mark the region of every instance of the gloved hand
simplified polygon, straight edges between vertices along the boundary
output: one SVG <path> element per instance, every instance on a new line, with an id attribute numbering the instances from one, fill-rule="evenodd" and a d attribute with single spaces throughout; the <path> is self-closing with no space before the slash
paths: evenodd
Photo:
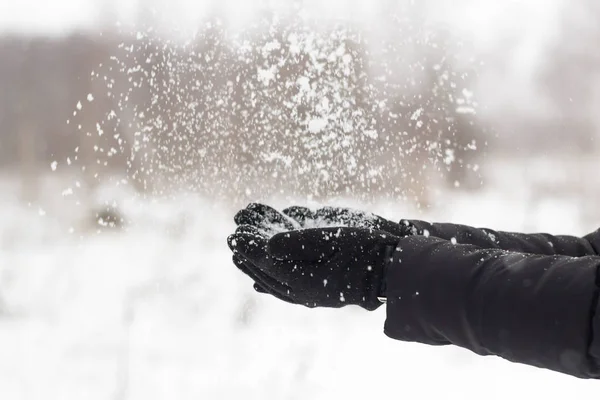
<path id="1" fill-rule="evenodd" d="M 265 292 L 289 303 L 304 305 L 308 307 L 333 307 L 337 308 L 352 304 L 372 311 L 382 305 L 377 297 L 384 296 L 384 277 L 386 265 L 390 262 L 400 238 L 387 232 L 351 227 L 302 229 L 279 233 L 270 238 L 265 237 L 256 227 L 244 225 L 238 228 L 235 234 L 228 237 L 228 244 L 234 254 L 233 259 L 235 264 L 256 282 L 255 289 L 260 292 Z"/>
<path id="2" fill-rule="evenodd" d="M 251 203 L 245 209 L 241 210 L 235 215 L 234 220 L 238 225 L 249 225 L 254 226 L 267 236 L 271 236 L 276 233 L 303 228 L 346 227 L 365 228 L 387 232 L 400 237 L 410 235 L 414 233 L 408 225 L 390 221 L 372 213 L 348 208 L 326 206 L 314 211 L 306 207 L 294 206 L 287 208 L 280 212 L 267 205 L 256 203 Z"/>

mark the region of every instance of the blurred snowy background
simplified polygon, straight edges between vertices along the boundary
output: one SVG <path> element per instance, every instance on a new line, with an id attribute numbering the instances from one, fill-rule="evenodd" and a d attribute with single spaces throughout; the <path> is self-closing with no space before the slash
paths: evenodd
<path id="1" fill-rule="evenodd" d="M 382 334 L 385 310 L 304 310 L 255 293 L 249 280 L 233 267 L 224 238 L 234 229 L 233 213 L 255 199 L 279 206 L 294 204 L 337 204 L 361 207 L 392 219 L 415 218 L 471 224 L 499 229 L 585 235 L 600 225 L 599 188 L 600 146 L 600 6 L 596 0 L 324 1 L 232 1 L 0 0 L 0 399 L 350 399 L 391 397 L 419 399 L 571 398 L 598 393 L 592 383 L 491 358 L 479 358 L 457 348 L 435 348 L 392 341 Z"/>

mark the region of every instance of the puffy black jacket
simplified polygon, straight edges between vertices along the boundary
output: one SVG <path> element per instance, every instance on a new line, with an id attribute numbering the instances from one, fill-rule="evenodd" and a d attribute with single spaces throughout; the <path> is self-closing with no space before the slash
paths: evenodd
<path id="1" fill-rule="evenodd" d="M 476 228 L 464 225 L 445 223 L 430 223 L 421 220 L 400 220 L 400 224 L 410 228 L 413 234 L 419 235 L 432 236 L 448 240 L 454 239 L 459 244 L 471 244 L 483 248 L 494 248 L 525 253 L 552 255 L 563 255 L 577 257 L 600 254 L 600 229 L 582 238 L 563 235 L 552 235 L 540 233 L 536 234 L 530 234 L 496 231 L 485 228 Z"/>
<path id="2" fill-rule="evenodd" d="M 536 234 L 532 235 L 501 232 L 449 224 L 431 224 L 421 221 L 401 221 L 419 235 L 402 238 L 386 272 L 387 317 L 384 331 L 391 338 L 435 345 L 455 344 L 481 355 L 496 355 L 512 361 L 558 371 L 582 378 L 600 378 L 600 316 L 599 303 L 600 230 L 582 238 Z"/>

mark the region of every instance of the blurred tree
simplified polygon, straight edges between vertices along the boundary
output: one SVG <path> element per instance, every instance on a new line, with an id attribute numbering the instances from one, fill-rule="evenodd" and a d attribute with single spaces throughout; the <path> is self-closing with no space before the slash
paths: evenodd
<path id="1" fill-rule="evenodd" d="M 559 27 L 559 38 L 547 53 L 545 67 L 538 77 L 542 93 L 551 99 L 553 108 L 551 116 L 542 129 L 544 140 L 537 145 L 543 145 L 547 148 L 560 148 L 562 152 L 568 149 L 579 153 L 597 150 L 597 146 L 593 140 L 595 131 L 600 127 L 600 120 L 597 116 L 597 85 L 592 84 L 600 79 L 600 54 L 597 50 L 597 46 L 600 41 L 600 27 L 596 18 L 600 15 L 600 4 L 593 0 L 579 0 L 576 7 L 569 7 L 562 15 L 562 22 Z"/>
<path id="2" fill-rule="evenodd" d="M 427 26 L 419 7 L 401 9 L 400 17 L 382 16 L 382 23 L 391 27 L 386 37 L 371 38 L 349 23 L 327 26 L 267 10 L 253 24 L 243 29 L 230 29 L 218 4 L 194 37 L 181 45 L 159 38 L 149 31 L 126 34 L 110 31 L 106 21 L 101 36 L 80 33 L 57 39 L 23 38 L 0 41 L 0 86 L 10 93 L 18 93 L 29 107 L 25 118 L 5 96 L 6 109 L 0 110 L 1 152 L 5 152 L 7 165 L 18 145 L 20 121 L 26 118 L 40 154 L 33 157 L 42 169 L 56 161 L 82 177 L 91 190 L 104 180 L 125 174 L 138 191 L 158 194 L 180 189 L 195 190 L 215 198 L 249 198 L 279 194 L 320 197 L 351 195 L 367 201 L 382 195 L 424 203 L 433 174 L 443 170 L 450 182 L 465 182 L 464 170 L 475 162 L 469 158 L 472 141 L 482 129 L 471 111 L 470 72 L 456 64 L 452 40 Z M 31 59 L 24 60 L 23 44 L 32 47 Z M 114 18 L 107 7 L 105 21 Z"/>

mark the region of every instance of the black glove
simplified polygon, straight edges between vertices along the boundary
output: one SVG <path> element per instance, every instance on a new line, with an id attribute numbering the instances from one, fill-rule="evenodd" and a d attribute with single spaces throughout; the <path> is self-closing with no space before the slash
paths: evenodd
<path id="1" fill-rule="evenodd" d="M 257 227 L 265 236 L 271 236 L 276 233 L 304 228 L 343 227 L 365 228 L 387 232 L 400 237 L 413 234 L 409 226 L 390 221 L 372 213 L 348 208 L 334 207 L 323 207 L 314 211 L 308 208 L 300 206 L 294 206 L 287 208 L 280 212 L 267 205 L 256 203 L 250 203 L 246 209 L 241 210 L 235 215 L 234 220 L 238 225 L 249 225 Z"/>
<path id="2" fill-rule="evenodd" d="M 277 233 L 300 229 L 303 227 L 299 222 L 267 205 L 256 203 L 250 203 L 246 208 L 239 211 L 234 217 L 235 223 L 239 226 L 245 225 L 255 227 L 263 236 L 270 237 Z"/>
<path id="3" fill-rule="evenodd" d="M 387 232 L 358 228 L 319 228 L 298 230 L 279 233 L 268 239 L 255 228 L 242 225 L 236 232 L 228 238 L 228 244 L 234 254 L 233 258 L 236 265 L 256 282 L 255 288 L 259 291 L 269 293 L 284 301 L 309 307 L 333 307 L 337 308 L 353 304 L 372 311 L 382 305 L 378 298 L 384 296 L 384 273 L 400 238 Z"/>

